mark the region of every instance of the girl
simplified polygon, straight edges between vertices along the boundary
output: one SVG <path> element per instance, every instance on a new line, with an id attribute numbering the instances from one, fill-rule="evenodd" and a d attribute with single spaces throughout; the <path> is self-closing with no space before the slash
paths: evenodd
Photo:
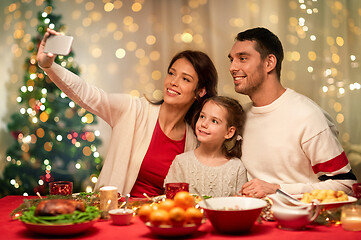
<path id="1" fill-rule="evenodd" d="M 164 194 L 163 182 L 173 160 L 176 155 L 195 148 L 197 142 L 190 124 L 193 116 L 200 108 L 204 100 L 217 94 L 216 89 L 218 79 L 216 70 L 211 60 L 205 53 L 196 51 L 184 51 L 176 55 L 171 61 L 168 68 L 168 73 L 164 80 L 163 95 L 163 100 L 158 104 L 151 103 L 144 98 L 136 98 L 126 94 L 109 94 L 89 84 L 77 76 L 54 62 L 56 56 L 50 53 L 44 53 L 44 47 L 48 38 L 52 34 L 61 34 L 48 28 L 39 47 L 37 58 L 39 66 L 46 72 L 48 77 L 70 98 L 82 107 L 104 119 L 112 128 L 112 134 L 109 149 L 101 172 L 94 190 L 104 185 L 116 186 L 119 192 L 124 195 L 130 193 L 134 197 L 144 197 L 143 193 L 153 196 Z"/>
<path id="2" fill-rule="evenodd" d="M 195 128 L 195 132 L 200 143 L 198 147 L 194 150 L 177 155 L 170 168 L 164 183 L 175 182 L 185 182 L 189 183 L 189 191 L 194 193 L 196 188 L 200 194 L 214 197 L 229 196 L 237 194 L 241 189 L 242 185 L 247 182 L 246 171 L 240 159 L 241 155 L 241 147 L 242 139 L 241 135 L 244 123 L 245 114 L 239 102 L 232 98 L 221 96 L 217 96 L 205 100 L 204 104 L 198 118 Z"/>

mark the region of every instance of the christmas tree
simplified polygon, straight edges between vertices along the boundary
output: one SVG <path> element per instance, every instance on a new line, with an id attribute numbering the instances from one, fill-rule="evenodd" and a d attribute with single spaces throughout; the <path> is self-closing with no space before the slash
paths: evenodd
<path id="1" fill-rule="evenodd" d="M 37 36 L 32 39 L 32 45 L 28 49 L 30 57 L 26 59 L 24 66 L 25 71 L 23 80 L 24 84 L 19 90 L 18 100 L 20 110 L 12 115 L 7 129 L 15 139 L 14 143 L 7 151 L 6 161 L 7 165 L 4 170 L 3 177 L 0 181 L 0 197 L 8 194 L 17 195 L 33 195 L 37 192 L 43 195 L 48 194 L 48 183 L 52 181 L 65 180 L 73 182 L 73 192 L 91 191 L 98 177 L 102 164 L 102 160 L 97 151 L 97 147 L 101 142 L 97 137 L 99 132 L 88 129 L 90 124 L 96 123 L 96 117 L 77 105 L 60 90 L 55 85 L 39 67 L 37 63 L 37 50 L 46 29 L 50 28 L 63 33 L 66 28 L 60 22 L 62 16 L 53 14 L 53 0 L 47 0 L 43 11 L 38 12 Z M 80 70 L 74 60 L 74 53 L 72 52 L 67 56 L 58 56 L 54 61 L 78 75 Z"/>

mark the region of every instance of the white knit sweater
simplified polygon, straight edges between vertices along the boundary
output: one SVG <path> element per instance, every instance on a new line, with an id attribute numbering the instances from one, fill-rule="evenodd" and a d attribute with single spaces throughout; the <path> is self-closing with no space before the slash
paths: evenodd
<path id="1" fill-rule="evenodd" d="M 177 155 L 170 168 L 164 183 L 183 182 L 189 183 L 189 193 L 196 193 L 195 188 L 201 193 L 199 194 L 215 197 L 222 197 L 236 195 L 240 191 L 242 186 L 247 180 L 246 171 L 240 159 L 236 158 L 232 158 L 226 163 L 220 166 L 207 166 L 201 163 L 196 157 L 193 150 L 179 155 Z"/>
<path id="2" fill-rule="evenodd" d="M 242 160 L 247 170 L 249 180 L 256 178 L 275 184 L 280 184 L 282 189 L 292 194 L 297 194 L 305 192 L 309 192 L 315 189 L 325 189 L 342 190 L 349 194 L 352 194 L 351 187 L 355 181 L 350 179 L 350 172 L 351 168 L 346 157 L 344 156 L 342 147 L 335 134 L 335 128 L 328 116 L 321 108 L 308 98 L 288 88 L 283 95 L 269 105 L 261 107 L 251 107 L 247 114 L 246 122 L 243 136 L 242 155 Z M 331 178 L 325 181 L 320 181 L 320 178 Z M 339 177 L 343 175 L 343 179 Z"/>
<path id="3" fill-rule="evenodd" d="M 151 139 L 159 114 L 160 105 L 154 105 L 150 103 L 144 98 L 133 97 L 127 94 L 109 94 L 98 88 L 91 85 L 76 75 L 54 62 L 51 67 L 43 69 L 54 83 L 71 99 L 82 107 L 100 117 L 108 123 L 112 127 L 112 131 L 109 149 L 96 185 L 95 190 L 102 186 L 107 185 L 116 186 L 121 194 L 126 194 L 130 192 L 136 180 L 144 157 L 148 149 Z M 196 148 L 197 141 L 192 129 L 187 124 L 186 135 L 186 141 L 185 152 Z"/>

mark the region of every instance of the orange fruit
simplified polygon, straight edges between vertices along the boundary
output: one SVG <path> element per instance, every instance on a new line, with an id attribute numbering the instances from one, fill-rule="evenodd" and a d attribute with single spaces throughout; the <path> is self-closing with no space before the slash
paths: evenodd
<path id="1" fill-rule="evenodd" d="M 150 204 L 153 210 L 155 210 L 159 209 L 159 203 L 154 203 Z"/>
<path id="2" fill-rule="evenodd" d="M 169 223 L 169 213 L 166 211 L 162 209 L 156 209 L 158 210 L 153 210 L 150 215 L 149 218 L 150 223 L 155 226 L 164 225 Z"/>
<path id="3" fill-rule="evenodd" d="M 187 223 L 194 224 L 198 225 L 201 224 L 203 218 L 203 214 L 201 210 L 194 207 L 190 207 L 185 211 L 186 221 Z"/>
<path id="4" fill-rule="evenodd" d="M 193 196 L 188 192 L 184 191 L 183 191 L 176 193 L 176 194 L 174 198 L 175 205 L 184 209 L 185 210 L 190 207 L 193 207 L 195 204 L 195 200 Z"/>
<path id="5" fill-rule="evenodd" d="M 184 223 L 186 218 L 185 212 L 183 208 L 177 207 L 173 207 L 169 212 L 169 217 L 170 221 L 173 226 L 183 226 Z"/>
<path id="6" fill-rule="evenodd" d="M 149 204 L 145 204 L 141 206 L 138 212 L 138 215 L 140 219 L 144 222 L 149 221 L 149 217 L 152 211 L 153 211 L 153 207 Z"/>
<path id="7" fill-rule="evenodd" d="M 161 209 L 166 210 L 168 212 L 173 208 L 175 207 L 175 202 L 173 200 L 169 199 L 165 199 L 159 203 L 158 208 Z"/>

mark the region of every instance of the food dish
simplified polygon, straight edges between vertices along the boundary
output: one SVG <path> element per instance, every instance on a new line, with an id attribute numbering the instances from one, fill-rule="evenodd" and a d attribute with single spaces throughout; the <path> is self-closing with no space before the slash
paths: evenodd
<path id="1" fill-rule="evenodd" d="M 93 226 L 93 225 L 97 220 L 98 222 L 98 218 L 96 219 L 94 219 L 94 220 L 76 224 L 59 224 L 55 225 L 41 224 L 36 224 L 23 222 L 27 229 L 33 232 L 34 232 L 46 235 L 66 235 L 77 234 L 83 232 Z"/>
<path id="2" fill-rule="evenodd" d="M 356 197 L 348 196 L 348 200 L 346 201 L 333 202 L 325 203 L 319 203 L 318 205 L 322 207 L 324 208 L 322 209 L 327 209 L 336 208 L 344 205 L 347 204 L 353 203 L 357 201 Z M 303 195 L 304 194 L 297 194 L 292 196 L 298 199 L 302 199 Z M 313 203 L 310 203 L 307 205 L 311 205 Z M 308 204 L 306 203 L 305 203 L 306 205 Z"/>
<path id="3" fill-rule="evenodd" d="M 164 237 L 178 237 L 183 236 L 190 235 L 196 232 L 200 225 L 190 224 L 178 227 L 164 226 L 153 226 L 150 222 L 146 222 L 145 224 L 150 230 L 153 234 Z"/>
<path id="4" fill-rule="evenodd" d="M 259 216 L 263 208 L 267 207 L 267 202 L 264 200 L 256 198 L 244 197 L 214 197 L 200 202 L 199 206 L 204 209 L 205 213 L 207 217 L 210 221 L 212 225 L 217 232 L 229 234 L 241 234 L 246 232 L 250 230 Z"/>
<path id="5" fill-rule="evenodd" d="M 164 199 L 165 197 L 165 195 L 159 195 L 159 196 L 147 198 L 135 198 L 133 197 L 129 198 L 127 205 L 128 208 L 132 208 L 136 207 L 137 208 L 142 206 L 143 205 L 148 203 L 149 204 L 154 202 L 158 202 Z M 125 203 L 125 197 L 123 196 L 118 200 L 120 204 L 121 205 L 124 201 Z"/>

